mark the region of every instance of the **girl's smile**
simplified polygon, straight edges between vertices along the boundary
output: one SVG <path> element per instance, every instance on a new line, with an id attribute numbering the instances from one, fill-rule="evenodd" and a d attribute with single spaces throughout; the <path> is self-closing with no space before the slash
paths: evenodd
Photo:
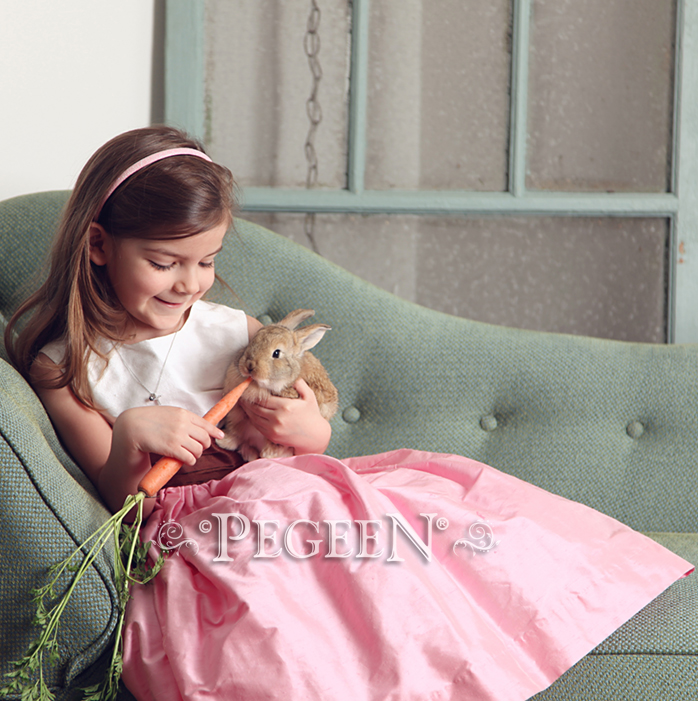
<path id="1" fill-rule="evenodd" d="M 165 305 L 171 308 L 177 308 L 183 305 L 181 304 L 183 303 L 168 302 L 157 297 L 155 299 Z"/>
<path id="2" fill-rule="evenodd" d="M 215 280 L 214 259 L 219 250 L 229 223 L 225 221 L 210 230 L 184 238 L 160 240 L 132 238 L 118 239 L 111 236 L 100 226 L 94 223 L 90 239 L 90 258 L 94 264 L 105 267 L 116 296 L 131 318 L 133 334 L 129 341 L 134 343 L 153 337 L 167 335 L 179 330 L 190 307 L 209 290 Z"/>

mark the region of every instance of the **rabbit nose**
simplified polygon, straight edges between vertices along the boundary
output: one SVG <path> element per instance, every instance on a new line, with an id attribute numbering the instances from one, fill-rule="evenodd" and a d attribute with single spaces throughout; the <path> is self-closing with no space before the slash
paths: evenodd
<path id="1" fill-rule="evenodd" d="M 244 376 L 249 376 L 254 368 L 254 363 L 251 359 L 247 359 L 243 357 L 239 363 L 239 369 L 240 373 Z"/>

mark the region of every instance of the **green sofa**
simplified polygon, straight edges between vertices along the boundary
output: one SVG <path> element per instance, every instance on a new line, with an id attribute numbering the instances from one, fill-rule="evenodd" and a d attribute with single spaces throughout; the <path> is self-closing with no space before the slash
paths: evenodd
<path id="1" fill-rule="evenodd" d="M 463 454 L 605 512 L 646 533 L 693 563 L 698 563 L 698 346 L 644 345 L 509 329 L 451 317 L 407 303 L 366 283 L 303 248 L 264 229 L 240 220 L 217 260 L 217 272 L 233 288 L 236 298 L 220 284 L 212 298 L 240 307 L 264 321 L 303 306 L 316 309 L 316 319 L 333 326 L 316 350 L 339 389 L 340 404 L 328 453 L 339 457 L 373 453 L 403 447 Z M 61 447 L 36 395 L 8 364 L 0 360 L 0 671 L 5 672 L 33 637 L 30 589 L 41 583 L 48 567 L 93 532 L 107 515 L 94 490 Z M 673 700 L 698 698 L 698 575 L 691 575 L 672 586 L 537 698 L 541 700 Z M 75 688 L 99 677 L 116 622 L 112 561 L 104 555 L 77 590 L 60 637 L 61 663 L 46 674 L 59 699 L 77 698 Z M 35 282 L 67 193 L 51 191 L 0 202 L 0 312 L 6 319 Z"/>

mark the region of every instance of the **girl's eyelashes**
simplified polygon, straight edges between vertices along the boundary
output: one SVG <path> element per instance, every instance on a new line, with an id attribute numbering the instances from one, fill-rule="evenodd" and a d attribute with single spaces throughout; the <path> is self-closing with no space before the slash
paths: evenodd
<path id="1" fill-rule="evenodd" d="M 149 260 L 150 265 L 157 270 L 164 271 L 169 270 L 173 267 L 174 263 L 170 263 L 169 265 L 162 265 L 155 262 L 151 260 Z"/>
<path id="2" fill-rule="evenodd" d="M 152 260 L 148 260 L 149 264 L 155 269 L 159 271 L 165 271 L 169 270 L 173 268 L 175 264 L 173 263 L 166 265 L 159 264 Z M 205 262 L 203 261 L 198 264 L 204 268 L 214 268 L 214 262 L 212 259 L 211 261 Z"/>

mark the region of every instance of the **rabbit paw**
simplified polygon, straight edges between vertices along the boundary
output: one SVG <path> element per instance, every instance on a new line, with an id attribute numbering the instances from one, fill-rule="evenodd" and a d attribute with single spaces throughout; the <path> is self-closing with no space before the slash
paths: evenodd
<path id="1" fill-rule="evenodd" d="M 243 444 L 239 446 L 238 451 L 241 456 L 245 462 L 251 462 L 259 458 L 260 456 L 259 452 L 252 446 L 248 444 Z"/>
<path id="2" fill-rule="evenodd" d="M 260 457 L 268 459 L 272 459 L 284 457 L 289 457 L 294 455 L 293 448 L 276 444 L 271 442 L 267 442 L 260 452 Z"/>
<path id="3" fill-rule="evenodd" d="M 216 439 L 216 444 L 223 449 L 233 451 L 237 450 L 240 444 L 240 439 L 229 434 L 226 434 L 222 439 Z"/>

